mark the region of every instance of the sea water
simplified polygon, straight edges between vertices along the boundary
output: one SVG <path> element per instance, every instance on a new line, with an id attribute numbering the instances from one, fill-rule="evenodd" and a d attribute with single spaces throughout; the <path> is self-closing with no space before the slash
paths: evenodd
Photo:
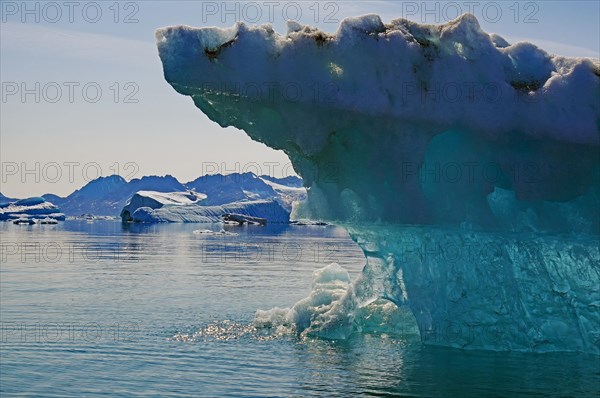
<path id="1" fill-rule="evenodd" d="M 365 263 L 364 255 L 343 229 L 335 226 L 266 226 L 226 227 L 227 233 L 211 234 L 204 230 L 221 231 L 221 224 L 172 224 L 150 225 L 123 224 L 112 221 L 69 221 L 55 225 L 18 226 L 1 222 L 0 303 L 0 395 L 5 396 L 214 396 L 323 396 L 500 397 L 533 396 L 577 397 L 596 396 L 600 390 L 600 356 L 573 353 L 535 354 L 463 350 L 423 346 L 418 336 L 372 332 L 337 341 L 276 335 L 253 326 L 255 310 L 288 307 L 309 294 L 314 271 L 336 261 L 355 278 Z"/>

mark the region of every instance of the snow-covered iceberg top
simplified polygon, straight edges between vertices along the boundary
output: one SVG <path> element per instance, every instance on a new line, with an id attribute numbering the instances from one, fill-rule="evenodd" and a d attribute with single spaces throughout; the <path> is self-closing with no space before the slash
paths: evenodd
<path id="1" fill-rule="evenodd" d="M 221 222 L 224 215 L 229 214 L 238 214 L 244 216 L 265 219 L 269 222 L 280 223 L 289 223 L 290 212 L 274 199 L 245 200 L 215 205 L 207 204 L 208 195 L 194 191 L 180 192 L 168 192 L 140 191 L 135 193 L 123 208 L 120 215 L 124 222 L 144 222 L 149 223 L 172 222 L 185 222 L 208 223 Z"/>
<path id="2" fill-rule="evenodd" d="M 0 204 L 0 220 L 14 220 L 22 218 L 31 219 L 42 219 L 49 218 L 57 220 L 64 220 L 65 216 L 58 207 L 41 197 L 32 197 L 7 203 Z"/>
<path id="3" fill-rule="evenodd" d="M 198 204 L 208 196 L 193 191 L 181 192 L 167 192 L 145 191 L 138 191 L 130 198 L 122 210 L 120 215 L 123 221 L 131 221 L 131 215 L 138 209 L 142 207 L 153 209 L 157 209 L 166 206 L 180 206 Z"/>
<path id="4" fill-rule="evenodd" d="M 336 34 L 330 35 L 313 28 L 290 22 L 288 35 L 279 35 L 268 25 L 249 27 L 241 22 L 228 29 L 176 26 L 159 29 L 156 34 L 166 80 L 179 92 L 192 97 L 197 107 L 222 126 L 236 126 L 256 140 L 286 152 L 309 188 L 309 203 L 298 216 L 313 216 L 320 219 L 387 220 L 409 223 L 473 224 L 482 227 L 510 229 L 591 230 L 585 219 L 599 220 L 589 199 L 581 199 L 578 207 L 587 209 L 575 216 L 560 204 L 588 194 L 592 186 L 598 186 L 598 152 L 600 141 L 600 65 L 598 60 L 553 56 L 529 43 L 511 44 L 482 30 L 474 16 L 466 14 L 442 26 L 422 25 L 400 18 L 384 25 L 376 14 L 343 20 Z M 530 215 L 522 204 L 549 202 L 555 203 L 532 208 Z"/>
<path id="5" fill-rule="evenodd" d="M 318 106 L 430 125 L 432 133 L 459 126 L 493 138 L 512 132 L 520 132 L 532 138 L 550 138 L 568 143 L 599 144 L 598 121 L 598 82 L 600 66 L 596 59 L 556 57 L 529 43 L 509 44 L 499 36 L 485 33 L 473 15 L 466 14 L 441 26 L 421 25 L 401 18 L 384 25 L 376 14 L 344 19 L 336 34 L 330 35 L 311 27 L 289 22 L 287 36 L 278 35 L 269 24 L 251 27 L 240 22 L 228 29 L 176 26 L 157 29 L 156 36 L 166 78 L 178 91 L 193 96 L 197 103 L 221 124 L 245 127 L 267 115 L 239 114 L 227 115 L 224 101 L 212 100 L 211 94 L 229 98 L 271 102 L 275 112 L 277 102 L 291 102 L 300 105 Z M 295 127 L 288 134 L 313 155 L 324 148 L 331 132 L 324 127 L 345 125 L 344 119 L 321 127 L 323 115 L 317 114 L 298 125 L 296 117 L 286 122 Z M 315 126 L 316 132 L 300 126 Z M 273 123 L 271 129 L 284 127 Z M 287 123 L 278 119 L 271 122 Z"/>
<path id="6" fill-rule="evenodd" d="M 188 205 L 198 203 L 208 197 L 204 194 L 192 191 L 184 192 L 166 192 L 144 191 L 139 191 L 133 196 L 135 197 L 144 198 L 148 200 L 153 201 L 161 205 Z"/>
<path id="7" fill-rule="evenodd" d="M 364 251 L 368 261 L 360 278 L 347 286 L 336 282 L 330 296 L 335 304 L 320 311 L 312 295 L 287 312 L 259 313 L 259 323 L 295 323 L 295 331 L 338 339 L 353 331 L 362 310 L 382 299 L 411 310 L 424 343 L 470 348 L 543 351 L 570 350 L 600 353 L 600 258 L 598 239 L 600 232 L 600 67 L 598 59 L 570 58 L 552 55 L 529 43 L 510 44 L 500 37 L 483 32 L 474 16 L 466 14 L 442 26 L 422 25 L 400 18 L 385 25 L 376 14 L 344 19 L 335 35 L 289 22 L 287 35 L 278 35 L 269 24 L 250 28 L 241 22 L 228 29 L 175 26 L 157 30 L 156 35 L 165 78 L 179 93 L 190 96 L 198 108 L 220 125 L 240 128 L 255 140 L 286 153 L 308 188 L 308 201 L 294 209 L 294 218 L 334 220 L 345 226 Z M 317 288 L 331 290 L 328 283 Z"/>
<path id="8" fill-rule="evenodd" d="M 170 206 L 155 208 L 144 206 L 129 209 L 122 212 L 122 220 L 126 221 L 148 223 L 163 223 L 167 222 L 190 223 L 215 223 L 223 221 L 223 216 L 230 214 L 245 216 L 252 218 L 266 219 L 266 223 L 289 223 L 289 212 L 284 209 L 278 202 L 270 200 L 258 200 L 256 201 L 236 202 L 222 205 L 204 206 L 197 204 Z"/>

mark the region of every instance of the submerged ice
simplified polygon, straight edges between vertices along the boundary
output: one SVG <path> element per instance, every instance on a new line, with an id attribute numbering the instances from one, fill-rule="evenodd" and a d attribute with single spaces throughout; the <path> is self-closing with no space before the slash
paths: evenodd
<path id="1" fill-rule="evenodd" d="M 286 36 L 275 33 L 269 24 L 250 28 L 241 22 L 229 29 L 177 27 L 158 29 L 156 36 L 166 79 L 179 93 L 190 96 L 197 107 L 220 125 L 241 128 L 252 138 L 287 153 L 308 189 L 308 199 L 294 208 L 294 218 L 310 217 L 337 222 L 346 227 L 365 253 L 368 260 L 362 275 L 351 284 L 334 268 L 337 279 L 315 282 L 313 294 L 289 310 L 264 314 L 263 318 L 307 334 L 339 338 L 361 328 L 360 316 L 368 306 L 393 304 L 398 311 L 409 310 L 425 343 L 471 348 L 545 351 L 564 350 L 600 353 L 600 256 L 597 249 L 600 224 L 600 65 L 599 60 L 553 56 L 529 43 L 508 44 L 502 37 L 483 32 L 474 16 L 466 14 L 442 26 L 420 25 L 400 18 L 385 25 L 375 14 L 346 19 L 334 35 L 289 22 Z"/>

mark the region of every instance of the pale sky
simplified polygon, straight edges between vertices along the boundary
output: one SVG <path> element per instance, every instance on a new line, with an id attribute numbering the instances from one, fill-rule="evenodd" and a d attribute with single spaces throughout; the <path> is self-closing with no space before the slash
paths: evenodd
<path id="1" fill-rule="evenodd" d="M 313 1 L 256 1 L 252 2 L 194 1 L 127 1 L 67 2 L 33 2 L 1 1 L 0 76 L 2 82 L 0 151 L 2 166 L 1 193 L 12 198 L 52 193 L 67 195 L 99 175 L 119 174 L 126 178 L 171 174 L 184 183 L 206 172 L 256 171 L 277 176 L 289 173 L 288 160 L 284 154 L 252 141 L 243 132 L 233 128 L 224 129 L 212 122 L 195 107 L 189 98 L 177 94 L 164 80 L 155 45 L 154 30 L 159 27 L 180 24 L 195 26 L 230 26 L 237 20 L 255 23 L 271 22 L 279 33 L 285 33 L 285 20 L 289 18 L 333 32 L 344 17 L 377 12 L 385 22 L 403 16 L 418 22 L 442 23 L 462 12 L 472 11 L 486 31 L 500 34 L 509 41 L 530 41 L 549 52 L 567 56 L 600 57 L 600 7 L 598 1 L 481 2 L 475 1 L 433 2 L 387 1 Z"/>

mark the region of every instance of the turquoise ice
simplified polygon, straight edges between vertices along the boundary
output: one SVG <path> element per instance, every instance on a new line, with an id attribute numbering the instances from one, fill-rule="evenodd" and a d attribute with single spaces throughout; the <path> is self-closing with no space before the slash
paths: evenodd
<path id="1" fill-rule="evenodd" d="M 336 281 L 333 291 L 321 283 L 315 287 L 330 294 L 326 304 L 308 297 L 303 306 L 259 315 L 262 322 L 269 321 L 297 332 L 338 339 L 362 329 L 364 309 L 383 302 L 393 303 L 397 311 L 410 310 L 404 320 L 415 322 L 424 343 L 476 349 L 536 351 L 578 351 L 600 353 L 600 158 L 600 61 L 551 55 L 529 43 L 508 44 L 503 38 L 483 32 L 474 16 L 466 14 L 442 26 L 420 25 L 401 18 L 385 25 L 376 14 L 346 19 L 334 35 L 289 22 L 287 35 L 278 35 L 269 24 L 250 28 L 241 22 L 228 29 L 175 26 L 160 29 L 155 33 L 166 79 L 178 93 L 190 96 L 197 107 L 218 124 L 242 129 L 253 139 L 286 152 L 308 189 L 308 199 L 294 207 L 293 216 L 328 220 L 344 225 L 364 251 L 368 261 L 362 275 L 343 290 Z M 399 317 L 389 316 L 390 322 L 402 322 Z"/>

